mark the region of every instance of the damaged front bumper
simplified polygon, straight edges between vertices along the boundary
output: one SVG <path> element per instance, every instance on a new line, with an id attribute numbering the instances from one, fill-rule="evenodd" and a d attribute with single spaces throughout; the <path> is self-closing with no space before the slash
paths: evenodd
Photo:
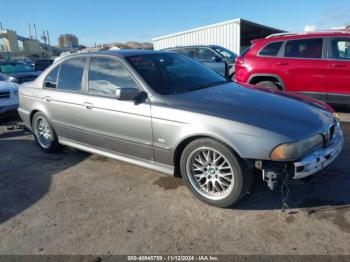
<path id="1" fill-rule="evenodd" d="M 306 156 L 299 161 L 293 163 L 294 167 L 294 174 L 293 179 L 300 179 L 312 175 L 328 166 L 339 154 L 341 152 L 344 142 L 343 132 L 339 124 L 338 124 L 333 138 L 330 143 L 328 147 L 320 149 Z"/>
<path id="2" fill-rule="evenodd" d="M 338 122 L 333 136 L 328 146 L 317 150 L 309 154 L 302 158 L 295 161 L 280 162 L 274 161 L 260 161 L 262 160 L 255 161 L 255 168 L 262 171 L 262 177 L 263 181 L 267 182 L 268 187 L 272 190 L 275 188 L 279 180 L 285 181 L 291 179 L 301 179 L 310 176 L 327 167 L 340 153 L 342 149 L 344 143 L 344 139 L 343 132 Z"/>

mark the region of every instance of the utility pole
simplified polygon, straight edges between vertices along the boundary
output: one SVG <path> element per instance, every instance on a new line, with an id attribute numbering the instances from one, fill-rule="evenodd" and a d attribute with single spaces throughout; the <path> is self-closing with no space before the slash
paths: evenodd
<path id="1" fill-rule="evenodd" d="M 48 48 L 49 54 L 50 56 L 52 52 L 51 51 L 51 46 L 49 34 L 49 33 L 48 29 L 46 32 L 48 41 Z"/>
<path id="2" fill-rule="evenodd" d="M 49 32 L 47 29 L 46 33 L 48 41 L 48 45 L 51 46 L 49 34 Z"/>
<path id="3" fill-rule="evenodd" d="M 36 26 L 36 24 L 34 24 L 35 38 L 37 40 L 38 40 Z"/>
<path id="4" fill-rule="evenodd" d="M 31 29 L 30 24 L 31 23 L 28 23 L 29 33 L 29 38 L 32 39 Z"/>
<path id="5" fill-rule="evenodd" d="M 47 38 L 45 34 L 45 32 L 44 30 L 41 38 L 44 42 L 44 44 L 47 44 Z"/>
<path id="6" fill-rule="evenodd" d="M 3 30 L 2 22 L 0 22 L 0 30 Z"/>

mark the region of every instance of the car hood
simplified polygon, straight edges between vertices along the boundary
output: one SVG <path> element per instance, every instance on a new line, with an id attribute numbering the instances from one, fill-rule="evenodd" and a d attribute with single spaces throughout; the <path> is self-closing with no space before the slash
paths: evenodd
<path id="1" fill-rule="evenodd" d="M 41 73 L 41 71 L 33 71 L 31 72 L 25 72 L 13 73 L 9 74 L 10 76 L 15 77 L 18 81 L 20 83 L 31 81 L 32 81 L 38 77 Z"/>
<path id="2" fill-rule="evenodd" d="M 302 96 L 290 95 L 286 93 L 265 88 L 246 87 L 232 83 L 221 85 L 180 94 L 166 96 L 165 99 L 170 106 L 182 109 L 228 119 L 272 131 L 295 140 L 306 138 L 317 133 L 321 133 L 328 129 L 335 119 L 331 112 L 331 108 L 322 102 Z"/>

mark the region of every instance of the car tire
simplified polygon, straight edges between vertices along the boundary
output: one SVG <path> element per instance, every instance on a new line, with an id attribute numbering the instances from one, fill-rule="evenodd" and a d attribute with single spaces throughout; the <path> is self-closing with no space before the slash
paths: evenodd
<path id="1" fill-rule="evenodd" d="M 243 160 L 228 146 L 216 140 L 208 138 L 202 138 L 193 141 L 186 146 L 181 155 L 180 162 L 180 167 L 182 178 L 192 193 L 198 198 L 204 202 L 219 207 L 227 207 L 231 206 L 241 199 L 250 189 L 253 182 L 253 173 L 249 171 Z"/>
<path id="2" fill-rule="evenodd" d="M 48 119 L 43 113 L 39 112 L 37 112 L 33 117 L 32 124 L 32 128 L 35 140 L 40 148 L 42 150 L 47 153 L 55 153 L 60 151 L 61 149 L 61 145 L 59 144 L 57 135 L 52 125 Z"/>
<path id="3" fill-rule="evenodd" d="M 262 82 L 258 82 L 256 85 L 256 86 L 263 87 L 274 88 L 272 89 L 280 90 L 280 89 L 277 84 L 271 81 L 260 81 Z"/>

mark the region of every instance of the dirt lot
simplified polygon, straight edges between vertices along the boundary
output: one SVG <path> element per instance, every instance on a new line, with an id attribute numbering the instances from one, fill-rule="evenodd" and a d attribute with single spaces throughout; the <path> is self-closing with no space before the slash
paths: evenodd
<path id="1" fill-rule="evenodd" d="M 231 209 L 221 209 L 209 206 L 194 198 L 182 183 L 181 179 L 165 176 L 148 170 L 98 156 L 69 149 L 59 154 L 44 154 L 36 146 L 31 135 L 20 130 L 7 130 L 3 123 L 0 129 L 0 254 L 350 254 L 350 123 L 343 123 L 347 143 L 340 156 L 325 173 L 302 185 L 292 185 L 289 201 L 291 209 L 281 214 L 281 195 L 279 190 L 271 192 L 258 180 L 252 192 L 237 206 Z"/>

